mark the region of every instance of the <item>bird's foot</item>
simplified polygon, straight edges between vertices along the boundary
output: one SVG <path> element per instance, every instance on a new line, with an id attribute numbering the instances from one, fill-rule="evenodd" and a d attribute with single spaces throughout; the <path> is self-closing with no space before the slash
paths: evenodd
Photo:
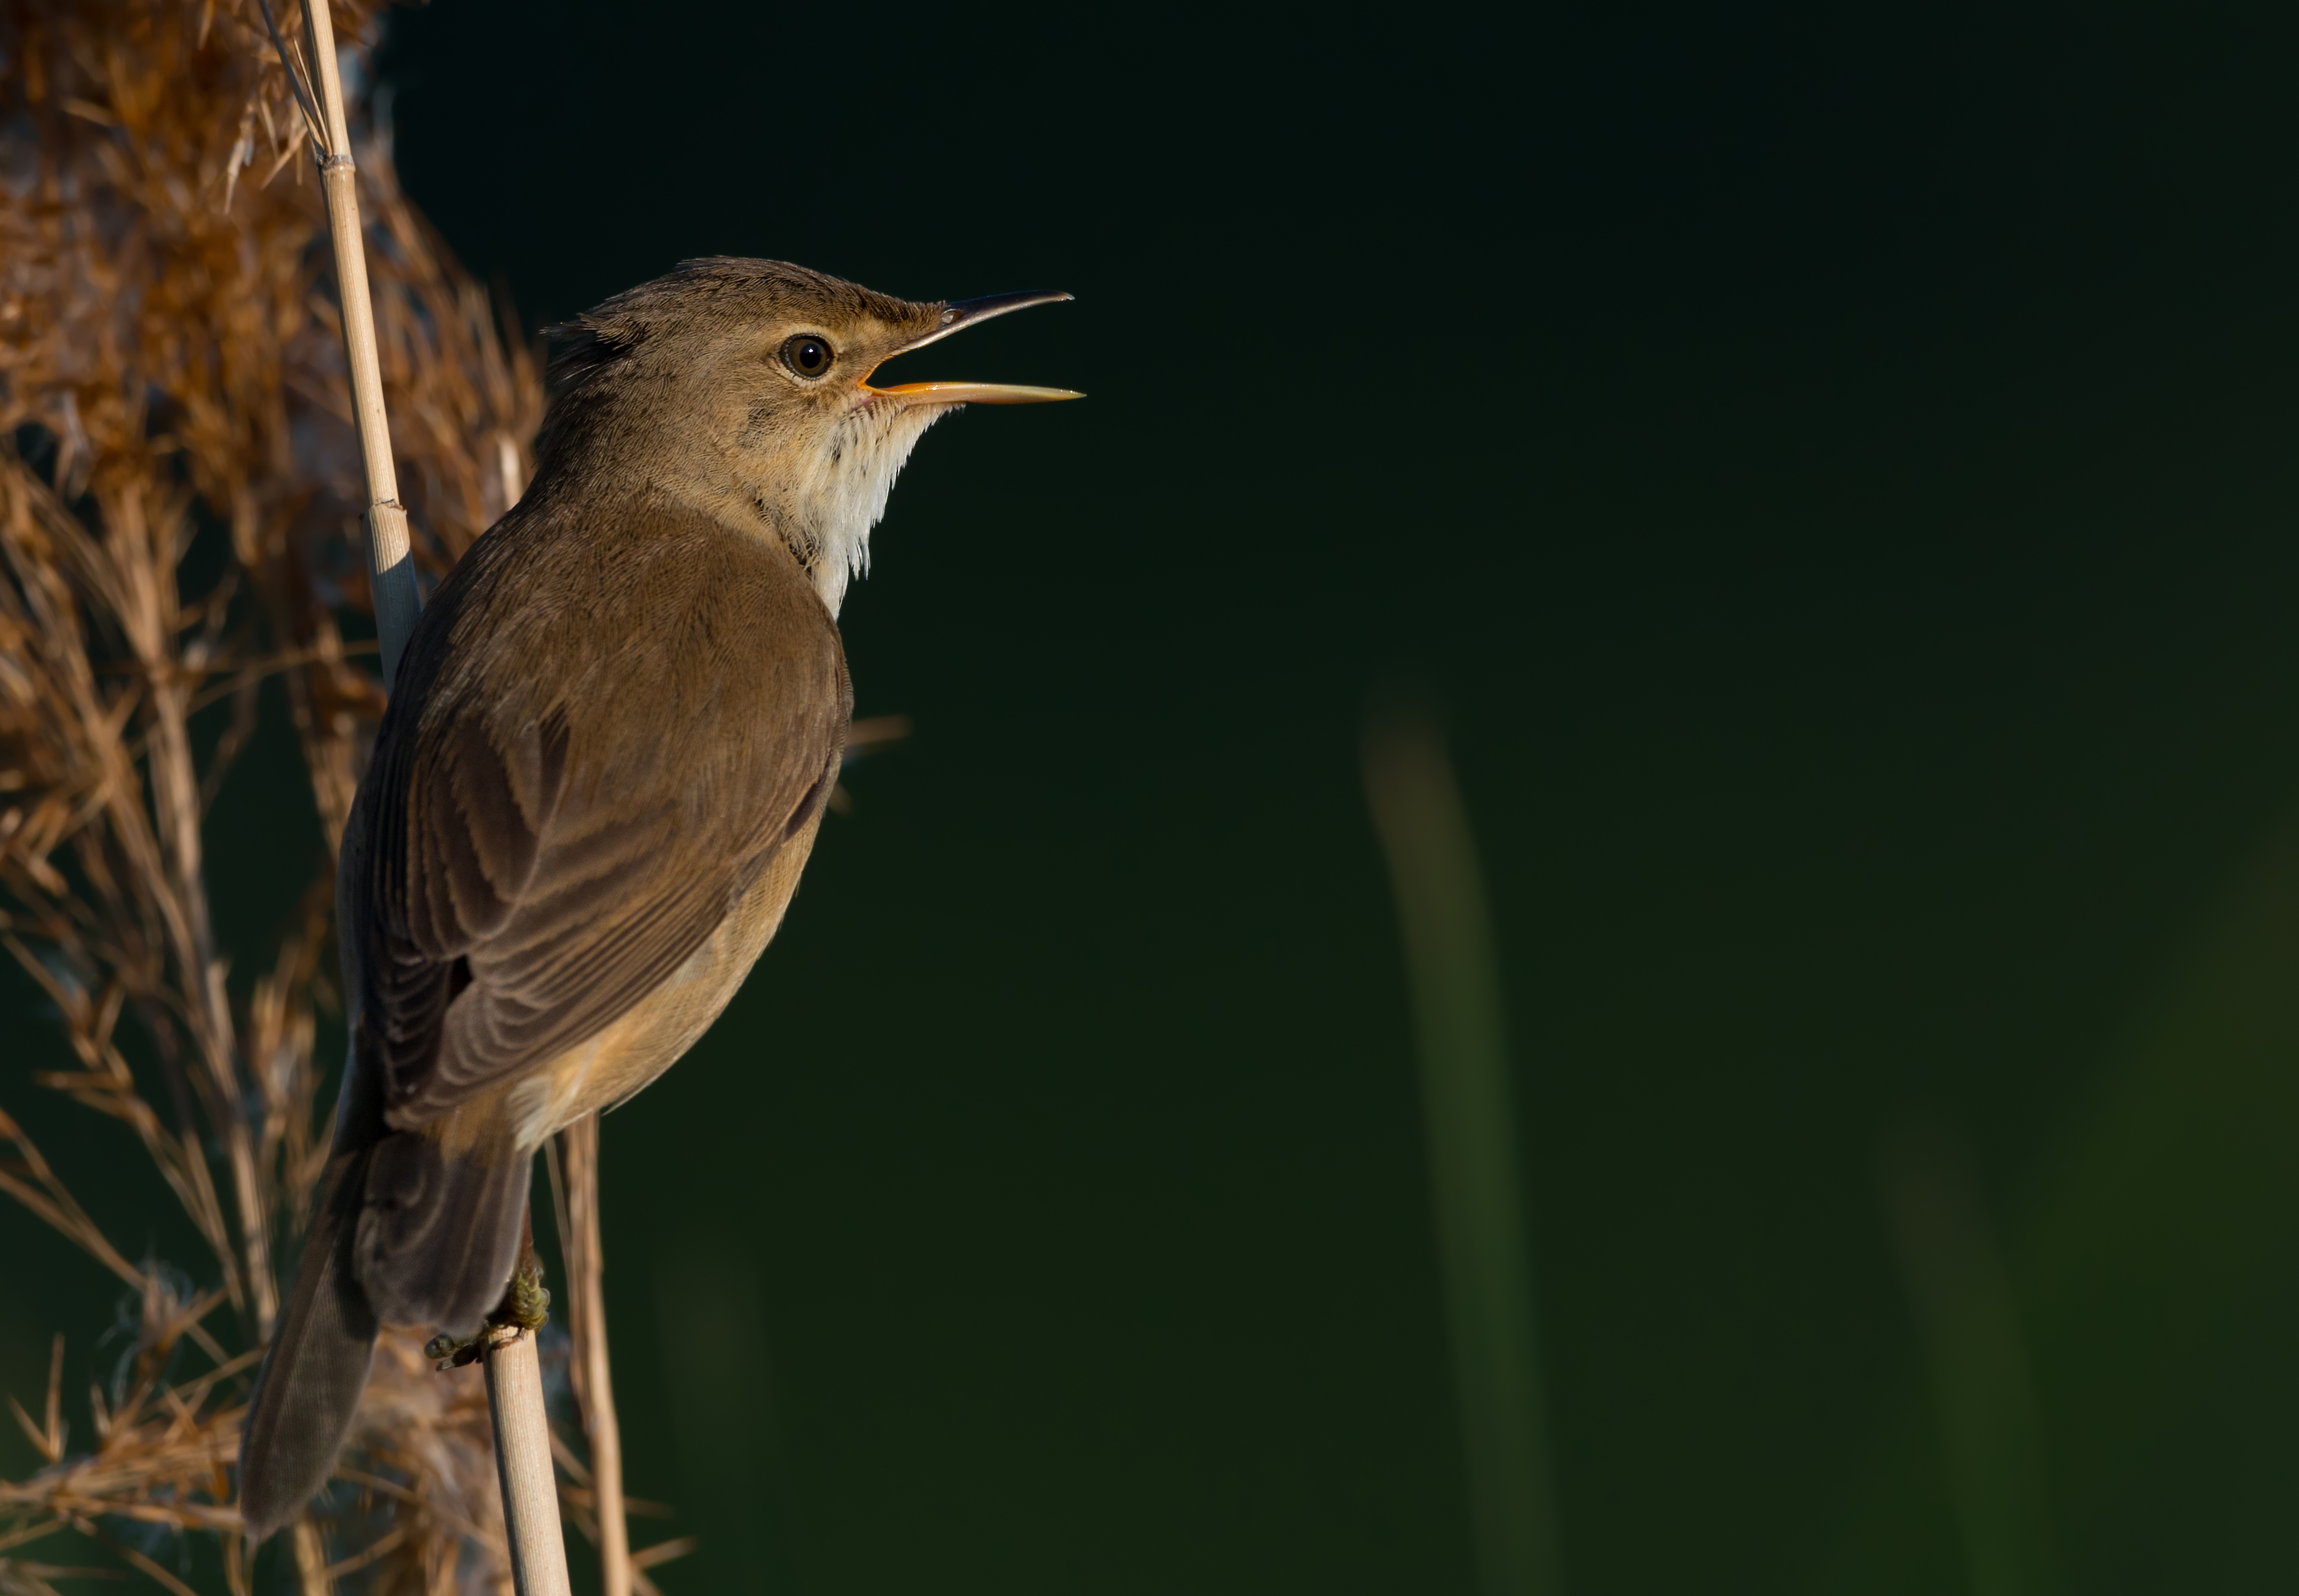
<path id="1" fill-rule="evenodd" d="M 486 1328 L 538 1331 L 548 1319 L 552 1294 L 542 1282 L 542 1270 L 530 1248 L 523 1256 L 520 1267 L 514 1274 L 503 1298 L 486 1320 Z"/>
<path id="2" fill-rule="evenodd" d="M 433 1361 L 440 1372 L 475 1361 L 484 1354 L 487 1339 L 484 1331 L 479 1336 L 467 1340 L 443 1333 L 432 1338 L 424 1347 L 425 1356 Z"/>
<path id="3" fill-rule="evenodd" d="M 476 1337 L 467 1340 L 443 1333 L 433 1337 L 423 1349 L 441 1372 L 474 1362 L 485 1357 L 491 1344 L 510 1343 L 521 1335 L 536 1333 L 548 1320 L 552 1294 L 543 1284 L 542 1267 L 533 1247 L 531 1228 L 522 1237 L 519 1261 L 502 1300 L 484 1320 Z"/>

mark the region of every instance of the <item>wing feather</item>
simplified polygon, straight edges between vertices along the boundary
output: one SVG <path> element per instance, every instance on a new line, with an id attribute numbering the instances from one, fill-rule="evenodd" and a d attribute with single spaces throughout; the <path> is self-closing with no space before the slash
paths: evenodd
<path id="1" fill-rule="evenodd" d="M 368 826 L 367 875 L 347 897 L 363 918 L 362 1020 L 378 1040 L 393 1121 L 415 1124 L 554 1058 L 603 1030 L 676 971 L 712 934 L 762 871 L 822 805 L 841 752 L 851 700 L 835 627 L 787 553 L 704 521 L 682 522 L 658 512 L 616 545 L 637 556 L 615 561 L 543 517 L 506 524 L 474 547 L 425 613 L 381 733 L 360 812 Z"/>

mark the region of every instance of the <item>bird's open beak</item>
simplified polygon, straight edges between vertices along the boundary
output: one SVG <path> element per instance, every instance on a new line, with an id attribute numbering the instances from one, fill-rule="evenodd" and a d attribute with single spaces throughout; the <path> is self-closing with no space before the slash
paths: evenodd
<path id="1" fill-rule="evenodd" d="M 902 384 L 867 391 L 910 403 L 936 405 L 973 403 L 1018 404 L 1078 399 L 1083 394 L 1066 389 L 984 383 L 939 381 Z M 1032 306 L 1070 300 L 1075 296 L 1061 291 L 1031 291 L 948 303 L 942 310 L 939 327 L 891 353 L 888 358 L 913 351 L 994 317 Z"/>

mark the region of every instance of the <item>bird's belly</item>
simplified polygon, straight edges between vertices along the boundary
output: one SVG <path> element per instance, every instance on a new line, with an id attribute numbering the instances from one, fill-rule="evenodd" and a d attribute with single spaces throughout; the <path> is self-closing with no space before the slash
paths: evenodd
<path id="1" fill-rule="evenodd" d="M 778 927 L 809 855 L 819 817 L 815 823 L 783 847 L 735 909 L 674 974 L 600 1033 L 513 1086 L 508 1104 L 520 1148 L 530 1151 L 563 1127 L 588 1114 L 615 1107 L 652 1082 L 696 1042 L 731 1000 Z"/>

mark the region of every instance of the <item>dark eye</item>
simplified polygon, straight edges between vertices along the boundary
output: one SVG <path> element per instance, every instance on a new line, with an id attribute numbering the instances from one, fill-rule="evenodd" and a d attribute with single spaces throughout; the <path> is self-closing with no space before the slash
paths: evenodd
<path id="1" fill-rule="evenodd" d="M 783 346 L 783 357 L 787 366 L 795 373 L 805 377 L 818 377 L 828 369 L 834 359 L 834 352 L 826 342 L 818 335 L 801 334 L 789 338 Z"/>

